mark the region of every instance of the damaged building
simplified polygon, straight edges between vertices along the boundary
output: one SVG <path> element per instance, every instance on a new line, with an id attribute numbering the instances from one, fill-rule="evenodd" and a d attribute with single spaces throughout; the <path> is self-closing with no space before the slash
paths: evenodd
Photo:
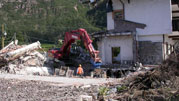
<path id="1" fill-rule="evenodd" d="M 178 25 L 179 20 L 178 17 L 179 13 L 178 6 L 178 1 L 176 0 L 119 0 L 108 0 L 107 5 L 107 31 L 93 34 L 93 37 L 97 38 L 98 49 L 101 53 L 100 54 L 104 65 L 105 64 L 113 64 L 117 63 L 124 64 L 132 64 L 136 62 L 139 62 L 143 64 L 149 65 L 160 64 L 172 51 L 176 43 L 177 35 L 179 35 L 178 31 L 179 29 Z M 174 26 L 172 30 L 172 25 Z M 173 15 L 173 20 L 172 19 Z"/>

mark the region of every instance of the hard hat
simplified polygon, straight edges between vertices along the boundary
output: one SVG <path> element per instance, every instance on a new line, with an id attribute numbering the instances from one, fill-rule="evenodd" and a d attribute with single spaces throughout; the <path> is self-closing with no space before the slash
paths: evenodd
<path id="1" fill-rule="evenodd" d="M 81 64 L 78 65 L 81 67 Z"/>

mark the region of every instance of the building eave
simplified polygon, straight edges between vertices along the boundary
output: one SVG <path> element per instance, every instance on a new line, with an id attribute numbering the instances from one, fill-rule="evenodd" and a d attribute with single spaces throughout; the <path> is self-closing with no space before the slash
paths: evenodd
<path id="1" fill-rule="evenodd" d="M 97 38 L 104 37 L 117 36 L 131 36 L 132 34 L 132 32 L 113 32 L 113 30 L 110 30 L 105 32 L 95 33 L 93 34 L 92 37 Z"/>

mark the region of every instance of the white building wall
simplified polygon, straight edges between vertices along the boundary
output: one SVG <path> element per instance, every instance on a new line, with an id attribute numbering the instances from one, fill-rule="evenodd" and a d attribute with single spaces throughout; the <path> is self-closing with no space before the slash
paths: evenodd
<path id="1" fill-rule="evenodd" d="M 160 34 L 168 34 L 172 33 L 172 25 L 171 8 L 171 0 L 131 0 L 130 3 L 127 3 L 127 0 L 123 0 L 125 3 L 125 19 L 128 20 L 140 23 L 143 23 L 147 25 L 148 26 L 144 29 L 137 29 L 137 34 L 142 35 Z M 107 28 L 109 30 L 114 28 L 114 22 L 112 18 L 112 13 L 108 13 L 107 16 L 108 23 Z M 118 10 L 122 8 L 122 6 L 119 0 L 112 0 L 113 2 L 113 8 L 114 10 Z"/>
<path id="2" fill-rule="evenodd" d="M 138 35 L 137 41 L 146 41 L 159 42 L 163 42 L 163 35 L 161 34 L 159 35 Z"/>
<path id="3" fill-rule="evenodd" d="M 137 29 L 137 41 L 143 41 L 162 42 L 163 44 L 163 41 L 171 43 L 173 41 L 166 38 L 166 34 L 171 34 L 172 32 L 172 25 L 171 0 L 131 0 L 129 4 L 127 1 L 129 0 L 121 0 L 125 2 L 125 20 L 146 24 L 146 25 L 145 29 Z M 112 52 L 111 47 L 121 47 L 121 60 L 133 60 L 132 42 L 132 38 L 130 38 L 127 36 L 123 37 L 125 36 L 119 37 L 120 36 L 116 37 L 108 37 L 102 40 L 101 42 L 102 43 L 98 45 L 102 47 L 103 48 L 99 48 L 101 53 L 101 58 L 102 56 L 103 63 L 112 63 Z M 107 14 L 107 29 L 109 30 L 114 29 L 114 21 L 112 17 L 112 12 L 108 13 Z M 120 10 L 122 9 L 122 5 L 120 2 L 120 0 L 112 0 L 113 2 L 113 9 L 116 10 Z M 165 45 L 162 45 L 162 52 L 166 50 L 165 47 L 166 49 Z M 164 35 L 165 37 L 162 36 Z"/>
<path id="4" fill-rule="evenodd" d="M 112 17 L 112 12 L 108 13 L 107 14 L 107 30 L 114 29 L 114 21 Z"/>
<path id="5" fill-rule="evenodd" d="M 131 36 L 117 36 L 115 37 L 107 37 L 102 39 L 101 42 L 98 42 L 98 46 L 100 53 L 100 55 L 104 64 L 108 63 L 111 64 L 112 62 L 112 47 L 120 47 L 121 51 L 120 49 L 121 52 L 120 53 L 121 60 L 133 60 L 133 48 L 132 50 L 133 46 L 132 48 L 133 43 L 132 38 Z"/>

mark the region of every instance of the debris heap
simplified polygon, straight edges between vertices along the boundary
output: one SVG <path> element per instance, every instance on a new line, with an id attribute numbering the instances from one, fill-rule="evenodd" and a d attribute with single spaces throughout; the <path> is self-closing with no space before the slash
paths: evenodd
<path id="1" fill-rule="evenodd" d="M 152 101 L 162 101 L 166 100 L 179 99 L 179 58 L 179 54 L 173 53 L 172 53 L 167 60 L 164 61 L 163 64 L 162 64 L 156 68 L 153 68 L 149 70 L 145 71 L 139 71 L 135 73 L 124 78 L 120 84 L 115 86 L 115 89 L 117 89 L 115 93 L 111 95 L 113 99 L 120 100 L 134 100 L 139 101 L 143 100 Z"/>
<path id="2" fill-rule="evenodd" d="M 43 55 L 39 52 L 37 50 L 41 49 L 41 45 L 40 42 L 36 42 L 29 45 L 18 45 L 13 43 L 15 42 L 11 42 L 11 43 L 1 50 L 0 51 L 0 65 L 1 71 L 12 73 L 19 74 L 29 74 L 44 75 L 48 75 L 53 73 L 52 67 L 49 67 L 45 66 L 45 64 L 46 60 L 47 60 L 45 55 Z"/>

